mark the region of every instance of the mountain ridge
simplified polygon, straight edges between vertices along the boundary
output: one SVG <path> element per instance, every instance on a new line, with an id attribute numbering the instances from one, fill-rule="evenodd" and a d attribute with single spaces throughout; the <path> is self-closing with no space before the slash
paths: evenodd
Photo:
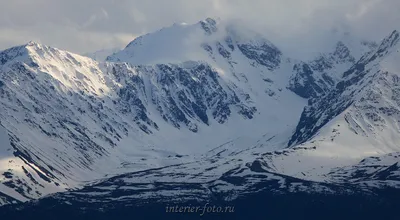
<path id="1" fill-rule="evenodd" d="M 160 178 L 165 183 L 171 184 L 185 180 L 203 183 L 213 181 L 217 190 L 235 189 L 235 180 L 240 180 L 236 189 L 247 189 L 271 177 L 274 181 L 298 181 L 300 185 L 280 185 L 297 191 L 318 190 L 320 186 L 328 191 L 344 180 L 352 180 L 346 172 L 356 172 L 367 167 L 357 161 L 374 155 L 380 156 L 399 150 L 386 143 L 390 147 L 375 148 L 374 142 L 369 149 L 375 150 L 374 154 L 360 154 L 347 161 L 337 161 L 332 159 L 342 152 L 333 152 L 327 165 L 323 162 L 307 163 L 308 156 L 330 153 L 328 138 L 340 139 L 340 134 L 334 135 L 328 130 L 337 122 L 330 119 L 319 124 L 320 115 L 314 116 L 312 108 L 329 111 L 344 102 L 338 91 L 351 91 L 350 87 L 356 85 L 353 79 L 364 72 L 358 68 L 362 63 L 367 70 L 375 67 L 372 57 L 389 57 L 388 50 L 393 47 L 393 39 L 398 39 L 398 33 L 394 32 L 376 48 L 359 58 L 356 51 L 342 42 L 337 42 L 332 53 L 324 54 L 311 61 L 292 60 L 270 41 L 259 35 L 235 36 L 240 34 L 231 30 L 228 35 L 221 34 L 216 20 L 208 19 L 195 25 L 175 25 L 154 34 L 178 30 L 202 30 L 205 38 L 215 35 L 223 35 L 196 44 L 194 57 L 205 59 L 158 62 L 165 54 L 159 54 L 153 59 L 145 54 L 143 59 L 124 55 L 141 54 L 134 49 L 145 50 L 153 34 L 149 34 L 134 40 L 122 51 L 110 57 L 107 62 L 97 62 L 92 59 L 32 42 L 0 52 L 0 94 L 1 108 L 0 121 L 6 129 L 13 152 L 8 154 L 1 169 L 0 192 L 22 202 L 69 189 L 78 189 L 95 183 L 106 184 L 110 177 L 115 179 L 124 178 L 125 174 L 139 171 L 145 173 L 133 181 L 146 183 L 153 182 Z M 382 169 L 387 169 L 388 176 L 395 179 L 397 166 L 388 162 L 381 165 Z M 344 130 L 356 117 L 351 115 L 338 122 Z M 395 94 L 396 80 L 391 80 L 389 89 L 382 94 Z M 346 134 L 360 142 L 362 135 L 335 128 Z M 314 172 L 308 167 L 319 163 L 326 169 Z M 353 153 L 360 148 L 351 149 L 340 141 L 340 148 Z M 346 108 L 338 108 L 334 115 L 347 114 Z M 395 114 L 397 108 L 388 108 L 385 115 Z M 393 161 L 395 156 L 382 156 L 382 160 Z M 315 138 L 316 132 L 327 132 Z M 374 118 L 374 112 L 364 111 Z M 297 167 L 292 165 L 295 160 L 299 161 Z M 389 75 L 379 82 L 383 82 L 393 75 Z M 391 103 L 382 100 L 386 107 Z M 319 141 L 321 146 L 313 146 Z M 159 173 L 151 169 L 161 169 Z"/>

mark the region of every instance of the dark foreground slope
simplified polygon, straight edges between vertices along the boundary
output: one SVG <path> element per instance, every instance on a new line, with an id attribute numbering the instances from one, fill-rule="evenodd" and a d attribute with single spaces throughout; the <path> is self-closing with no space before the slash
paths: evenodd
<path id="1" fill-rule="evenodd" d="M 256 175 L 243 178 L 226 177 L 207 183 L 154 183 L 150 184 L 140 183 L 130 183 L 122 181 L 126 176 L 116 179 L 111 179 L 77 191 L 56 194 L 28 203 L 0 207 L 0 213 L 3 219 L 28 219 L 32 220 L 57 219 L 63 220 L 94 219 L 133 219 L 137 220 L 158 219 L 230 219 L 320 219 L 361 219 L 365 220 L 388 219 L 398 219 L 400 190 L 391 188 L 384 188 L 372 190 L 363 190 L 350 184 L 337 185 L 311 182 L 278 175 L 269 179 Z M 225 181 L 237 186 L 236 190 L 223 192 L 214 190 Z M 255 183 L 241 192 L 240 188 L 248 183 L 248 179 L 252 179 Z M 299 187 L 293 190 L 292 186 Z M 321 189 L 317 193 L 315 189 Z M 180 194 L 176 192 L 186 192 Z"/>
<path id="2" fill-rule="evenodd" d="M 113 207 L 105 211 L 97 208 L 96 206 L 89 207 L 85 210 L 81 210 L 79 204 L 73 206 L 65 204 L 58 204 L 52 199 L 45 199 L 40 202 L 40 205 L 32 205 L 22 210 L 15 209 L 15 207 L 5 207 L 0 210 L 3 219 L 9 219 L 83 219 L 183 219 L 290 219 L 374 219 L 398 219 L 398 211 L 400 207 L 398 200 L 400 191 L 383 191 L 378 195 L 366 195 L 358 194 L 349 196 L 339 195 L 308 194 L 304 193 L 284 194 L 277 195 L 269 192 L 264 192 L 247 196 L 228 203 L 222 203 L 216 200 L 212 200 L 207 203 L 201 202 L 201 203 L 193 201 L 180 204 L 154 203 L 145 204 L 137 206 L 128 203 L 124 206 L 119 206 Z M 169 206 L 176 206 L 183 207 L 187 206 L 196 208 L 201 207 L 198 212 L 167 212 Z M 214 213 L 205 211 L 203 215 L 202 209 L 206 205 L 210 207 L 216 206 L 216 208 L 221 207 L 223 211 Z"/>

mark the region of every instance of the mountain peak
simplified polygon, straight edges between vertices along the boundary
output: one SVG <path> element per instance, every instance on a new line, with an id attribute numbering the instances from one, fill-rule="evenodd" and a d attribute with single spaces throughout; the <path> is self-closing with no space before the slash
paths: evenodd
<path id="1" fill-rule="evenodd" d="M 211 35 L 213 33 L 218 31 L 217 24 L 220 19 L 214 19 L 209 17 L 202 21 L 200 21 L 200 24 L 206 33 L 206 34 Z"/>
<path id="2" fill-rule="evenodd" d="M 393 35 L 399 35 L 400 33 L 398 30 L 392 30 L 394 31 L 390 34 Z"/>
<path id="3" fill-rule="evenodd" d="M 381 51 L 389 48 L 392 47 L 397 44 L 400 38 L 400 33 L 396 30 L 394 30 L 391 34 L 384 38 L 381 43 L 378 49 L 378 54 Z"/>
<path id="4" fill-rule="evenodd" d="M 39 43 L 35 41 L 32 40 L 30 41 L 25 45 L 28 46 L 40 46 L 40 43 Z"/>
<path id="5" fill-rule="evenodd" d="M 393 46 L 398 43 L 398 42 L 400 38 L 400 33 L 396 30 L 394 30 L 390 35 L 383 40 L 382 45 L 386 43 L 389 44 L 391 45 L 389 46 Z"/>
<path id="6" fill-rule="evenodd" d="M 400 40 L 400 33 L 396 30 L 393 31 L 393 32 L 383 39 L 379 45 L 376 49 L 374 53 L 368 54 L 364 57 L 361 59 L 366 60 L 370 60 L 368 61 L 374 60 L 378 57 L 383 57 L 388 54 L 392 52 L 392 51 L 396 46 Z"/>
<path id="7" fill-rule="evenodd" d="M 78 60 L 86 62 L 92 62 L 85 59 L 93 60 L 92 59 L 76 54 L 49 46 L 39 43 L 35 41 L 29 41 L 28 43 L 18 46 L 13 47 L 0 52 L 0 65 L 7 64 L 5 63 L 22 62 L 32 64 L 34 63 L 34 66 L 48 64 L 52 61 L 57 60 L 57 62 L 68 62 L 78 64 Z"/>
<path id="8" fill-rule="evenodd" d="M 222 19 L 218 18 L 214 18 L 208 17 L 204 20 L 203 21 L 208 23 L 211 24 L 218 24 L 216 23 Z"/>
<path id="9" fill-rule="evenodd" d="M 59 57 L 75 57 L 79 56 L 81 60 L 82 57 L 88 58 L 88 57 L 73 53 L 65 50 L 39 43 L 35 41 L 29 41 L 28 43 L 22 46 L 28 55 L 28 56 L 33 57 L 39 58 L 45 60 L 52 58 Z"/>
<path id="10" fill-rule="evenodd" d="M 28 51 L 32 52 L 36 52 L 42 50 L 53 50 L 57 49 L 47 45 L 45 45 L 35 41 L 29 41 L 27 44 L 23 45 L 27 50 L 28 48 Z"/>

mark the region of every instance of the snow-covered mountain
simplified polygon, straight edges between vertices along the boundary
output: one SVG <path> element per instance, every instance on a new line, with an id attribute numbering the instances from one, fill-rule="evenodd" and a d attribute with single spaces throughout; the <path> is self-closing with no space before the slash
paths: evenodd
<path id="1" fill-rule="evenodd" d="M 2 109 L 1 123 L 7 129 L 13 152 L 9 152 L 8 164 L 2 167 L 6 173 L 1 183 L 11 191 L 7 194 L 23 195 L 17 199 L 23 201 L 50 193 L 77 187 L 87 181 L 94 180 L 105 176 L 137 170 L 159 167 L 191 160 L 195 156 L 238 137 L 254 141 L 267 132 L 291 134 L 288 128 L 294 128 L 306 101 L 285 88 L 285 81 L 282 77 L 290 78 L 291 72 L 279 70 L 286 75 L 278 76 L 270 72 L 256 72 L 262 68 L 253 67 L 246 57 L 246 64 L 254 74 L 240 79 L 235 77 L 235 73 L 211 66 L 203 61 L 188 61 L 178 64 L 161 64 L 142 66 L 135 66 L 125 63 L 98 63 L 88 58 L 31 42 L 25 45 L 6 50 L 1 53 Z M 236 147 L 247 147 L 245 141 Z M 276 77 L 276 82 L 273 87 L 268 87 Z M 267 120 L 270 126 L 264 126 Z"/>
<path id="2" fill-rule="evenodd" d="M 69 190 L 74 192 L 56 194 L 50 198 L 65 204 L 76 202 L 83 203 L 90 201 L 95 203 L 155 200 L 166 201 L 178 196 L 189 199 L 218 198 L 231 201 L 245 195 L 264 190 L 280 192 L 350 193 L 388 187 L 399 187 L 398 145 L 399 135 L 398 68 L 399 33 L 395 31 L 378 44 L 346 37 L 332 44 L 332 50 L 311 60 L 294 60 L 260 34 L 209 18 L 193 25 L 179 24 L 137 38 L 123 50 L 108 57 L 106 62 L 98 62 L 89 58 L 32 42 L 0 52 L 0 141 L 0 203 L 4 204 L 41 198 L 47 194 Z"/>

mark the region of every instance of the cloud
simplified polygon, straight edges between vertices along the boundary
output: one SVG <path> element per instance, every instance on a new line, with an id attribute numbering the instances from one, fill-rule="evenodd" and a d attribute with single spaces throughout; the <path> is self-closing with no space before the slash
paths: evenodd
<path id="1" fill-rule="evenodd" d="M 396 0 L 255 0 L 149 0 L 145 1 L 139 0 L 37 0 L 33 1 L 21 0 L 6 1 L 0 0 L 0 50 L 18 44 L 23 44 L 30 40 L 37 40 L 50 45 L 80 53 L 88 52 L 106 48 L 123 47 L 136 36 L 151 32 L 177 22 L 193 23 L 208 17 L 219 17 L 224 20 L 235 20 L 266 34 L 273 42 L 283 45 L 295 45 L 295 41 L 303 42 L 307 41 L 324 43 L 332 29 L 337 29 L 350 32 L 354 35 L 369 39 L 378 40 L 400 26 L 400 2 Z"/>

